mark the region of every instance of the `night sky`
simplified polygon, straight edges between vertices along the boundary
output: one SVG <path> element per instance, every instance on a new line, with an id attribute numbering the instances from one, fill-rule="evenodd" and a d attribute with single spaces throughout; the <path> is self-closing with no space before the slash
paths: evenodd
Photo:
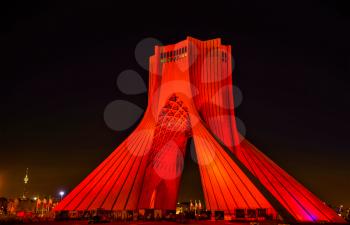
<path id="1" fill-rule="evenodd" d="M 128 68 L 137 71 L 147 84 L 149 74 L 135 61 L 135 46 L 145 38 L 153 37 L 165 44 L 175 43 L 191 36 L 201 39 L 221 37 L 223 43 L 232 45 L 232 53 L 235 60 L 234 84 L 242 90 L 243 102 L 236 110 L 238 117 L 244 122 L 247 132 L 246 138 L 323 200 L 333 205 L 343 203 L 350 208 L 350 165 L 349 160 L 350 86 L 350 23 L 349 8 L 337 1 L 325 3 L 310 1 L 287 3 L 283 1 L 270 2 L 224 1 L 196 4 L 167 1 L 157 5 L 131 3 L 129 7 L 118 5 L 118 1 L 96 1 L 35 3 L 31 0 L 24 3 L 14 2 L 9 6 L 0 7 L 1 13 L 5 18 L 1 20 L 1 59 L 0 162 L 0 196 L 12 197 L 22 195 L 23 179 L 26 167 L 30 169 L 29 191 L 33 195 L 56 195 L 60 189 L 69 191 L 113 151 L 137 125 L 119 133 L 108 128 L 103 119 L 104 108 L 112 101 L 118 99 L 130 101 L 146 109 L 147 93 L 132 96 L 123 94 L 116 86 L 117 75 Z M 185 183 L 188 196 L 195 196 L 199 187 L 198 180 L 194 178 L 193 184 Z"/>

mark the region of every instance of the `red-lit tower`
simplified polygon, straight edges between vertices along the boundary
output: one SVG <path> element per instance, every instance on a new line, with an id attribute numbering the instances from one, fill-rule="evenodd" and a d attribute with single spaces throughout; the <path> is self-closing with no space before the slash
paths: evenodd
<path id="1" fill-rule="evenodd" d="M 73 191 L 68 194 L 56 208 L 56 210 L 85 210 L 101 208 L 111 210 L 150 208 L 166 210 L 175 209 L 177 200 L 182 170 L 186 147 L 189 138 L 193 138 L 200 173 L 206 208 L 210 210 L 222 210 L 227 215 L 235 216 L 236 209 L 266 209 L 274 218 L 278 215 L 287 221 L 310 222 L 345 222 L 339 216 L 302 185 L 246 140 L 242 138 L 237 130 L 234 109 L 232 82 L 231 45 L 222 45 L 220 39 L 202 41 L 189 37 L 187 39 L 176 44 L 164 46 L 155 46 L 155 54 L 149 58 L 149 83 L 148 106 L 143 118 L 138 126 L 120 146 L 76 187 Z"/>

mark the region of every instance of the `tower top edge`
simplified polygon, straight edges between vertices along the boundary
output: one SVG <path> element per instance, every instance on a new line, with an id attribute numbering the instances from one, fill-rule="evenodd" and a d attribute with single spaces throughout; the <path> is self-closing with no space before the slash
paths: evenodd
<path id="1" fill-rule="evenodd" d="M 186 46 L 190 43 L 199 43 L 201 44 L 209 42 L 216 42 L 217 45 L 221 46 L 232 47 L 229 45 L 223 45 L 221 42 L 221 38 L 214 38 L 206 40 L 202 40 L 195 38 L 191 36 L 187 36 L 186 39 L 183 40 L 176 43 L 165 45 L 155 45 L 155 50 L 157 49 L 161 50 L 161 51 L 170 49 L 179 47 Z"/>

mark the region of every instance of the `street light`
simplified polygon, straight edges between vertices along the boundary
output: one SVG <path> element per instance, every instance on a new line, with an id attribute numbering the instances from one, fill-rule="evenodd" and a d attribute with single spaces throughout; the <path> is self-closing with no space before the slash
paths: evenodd
<path id="1" fill-rule="evenodd" d="M 59 193 L 60 197 L 60 199 L 61 201 L 65 193 L 64 191 L 60 191 Z"/>

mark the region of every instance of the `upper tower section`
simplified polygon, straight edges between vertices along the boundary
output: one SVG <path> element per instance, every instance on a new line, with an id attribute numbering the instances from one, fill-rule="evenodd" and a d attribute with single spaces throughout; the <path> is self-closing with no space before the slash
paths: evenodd
<path id="1" fill-rule="evenodd" d="M 178 43 L 164 46 L 155 46 L 155 53 L 150 59 L 150 81 L 149 85 L 150 95 L 149 99 L 157 99 L 157 103 L 149 103 L 149 105 L 162 105 L 169 96 L 175 93 L 178 95 L 184 94 L 190 101 L 188 105 L 193 108 L 201 119 L 206 122 L 215 134 L 231 149 L 239 143 L 237 134 L 233 108 L 234 108 L 232 81 L 231 46 L 222 44 L 220 38 L 203 41 L 191 37 L 187 37 L 186 39 Z M 154 111 L 158 112 L 159 108 Z M 227 133 L 231 135 L 225 135 Z"/>
<path id="2" fill-rule="evenodd" d="M 155 54 L 150 58 L 158 58 L 160 63 L 166 63 L 175 62 L 179 60 L 183 59 L 189 56 L 188 58 L 196 59 L 200 53 L 199 48 L 207 48 L 212 44 L 210 43 L 215 43 L 215 46 L 211 46 L 218 49 L 218 53 L 220 56 L 222 61 L 227 62 L 229 53 L 228 51 L 229 45 L 222 45 L 220 38 L 211 39 L 211 40 L 202 41 L 198 39 L 188 36 L 186 39 L 177 43 L 164 46 L 155 46 Z"/>

